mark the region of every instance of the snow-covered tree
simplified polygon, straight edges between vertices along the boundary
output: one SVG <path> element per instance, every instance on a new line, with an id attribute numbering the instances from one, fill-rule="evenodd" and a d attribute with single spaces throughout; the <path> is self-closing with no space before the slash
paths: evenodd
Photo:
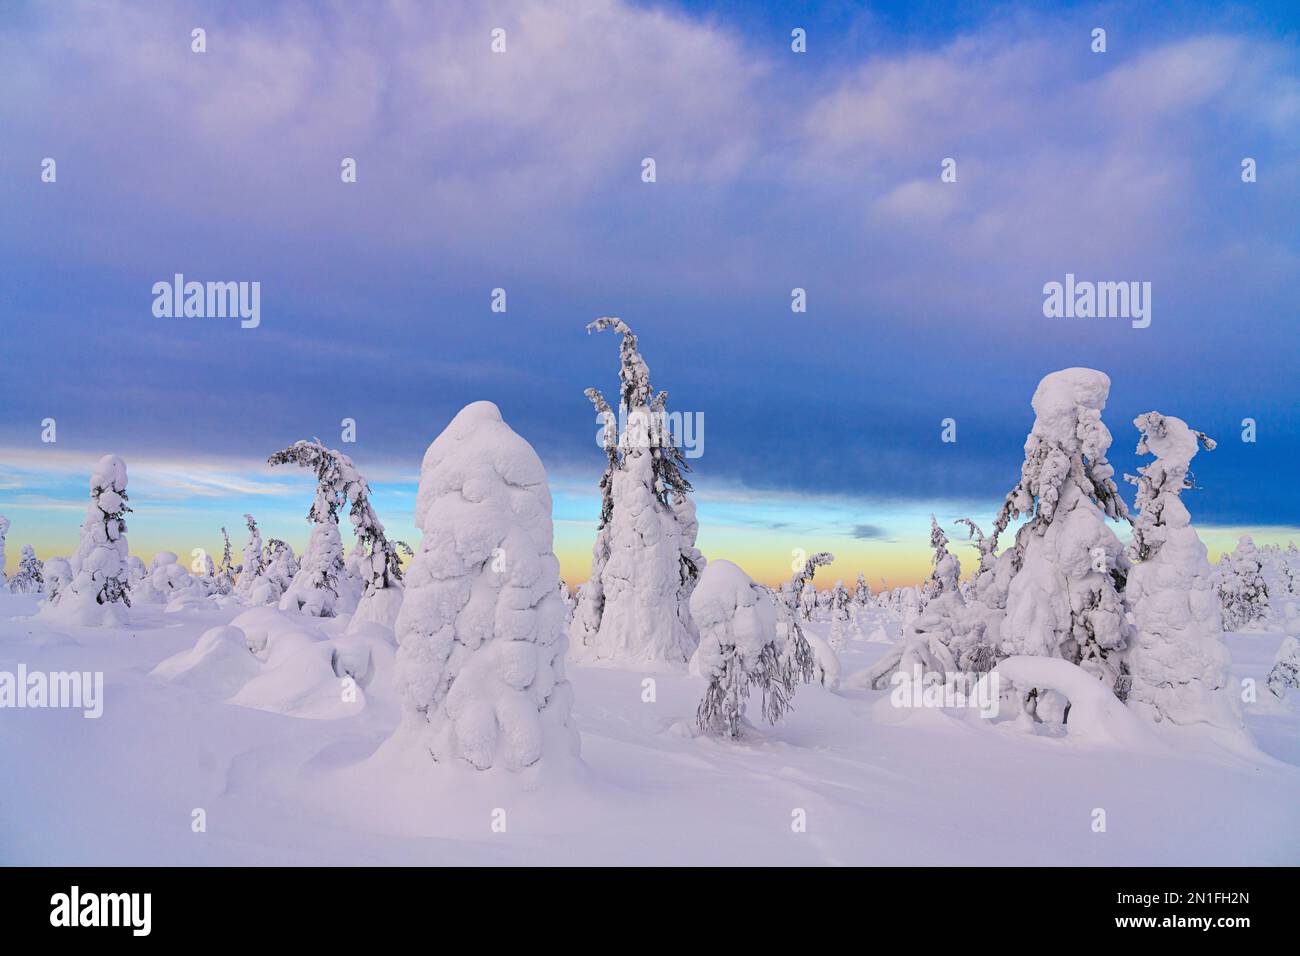
<path id="1" fill-rule="evenodd" d="M 241 574 L 242 566 L 234 565 L 230 540 L 224 525 L 221 529 L 223 540 L 223 553 L 221 561 L 217 567 L 213 585 L 214 592 L 221 595 L 231 594 L 236 584 L 236 575 Z"/>
<path id="2" fill-rule="evenodd" d="M 1300 688 L 1300 640 L 1293 636 L 1288 636 L 1282 641 L 1266 679 L 1267 687 L 1278 699 L 1282 699 L 1289 688 Z"/>
<path id="3" fill-rule="evenodd" d="M 781 587 L 777 604 L 778 620 L 778 633 L 783 641 L 782 660 L 795 676 L 805 682 L 815 680 L 833 690 L 838 686 L 839 666 L 838 657 L 828 643 L 811 631 L 805 632 L 799 621 L 808 619 L 804 616 L 803 596 L 810 587 L 815 596 L 816 590 L 812 582 L 817 568 L 833 563 L 834 555 L 828 552 L 820 552 L 807 557 L 803 564 L 795 568 L 792 578 Z"/>
<path id="4" fill-rule="evenodd" d="M 863 573 L 859 572 L 853 594 L 853 601 L 860 608 L 864 608 L 869 606 L 873 603 L 871 590 L 866 581 Z"/>
<path id="5" fill-rule="evenodd" d="M 169 605 L 175 600 L 190 601 L 202 597 L 206 592 L 198 580 L 179 563 L 176 553 L 168 551 L 157 552 L 152 560 L 148 575 L 132 589 L 136 604 L 154 604 Z"/>
<path id="6" fill-rule="evenodd" d="M 1133 421 L 1141 434 L 1136 453 L 1154 455 L 1154 461 L 1138 468 L 1138 475 L 1125 477 L 1137 487 L 1135 520 L 1129 554 L 1135 565 L 1128 574 L 1126 595 L 1137 628 L 1125 657 L 1130 680 L 1127 702 L 1151 720 L 1185 724 L 1204 722 L 1235 730 L 1241 729 L 1233 698 L 1227 691 L 1229 657 L 1221 638 L 1221 620 L 1207 550 L 1192 526 L 1180 494 L 1194 485 L 1189 467 L 1200 446 L 1212 451 L 1216 444 L 1201 432 L 1193 431 L 1180 419 L 1149 411 Z"/>
<path id="7" fill-rule="evenodd" d="M 126 623 L 130 587 L 127 577 L 127 546 L 125 514 L 131 511 L 127 503 L 127 471 L 124 461 L 116 455 L 105 455 L 95 465 L 90 478 L 90 500 L 82 527 L 79 547 L 70 562 L 71 579 L 51 595 L 52 605 L 41 613 L 55 614 L 60 620 L 83 625 L 120 626 Z"/>
<path id="8" fill-rule="evenodd" d="M 817 609 L 818 599 L 817 589 L 811 580 L 806 580 L 798 591 L 799 599 L 799 612 L 804 622 L 811 622 Z"/>
<path id="9" fill-rule="evenodd" d="M 498 766 L 516 770 L 578 751 L 578 736 L 571 720 L 572 689 L 564 674 L 564 608 L 555 585 L 560 569 L 553 551 L 552 507 L 545 471 L 533 448 L 504 423 L 496 406 L 481 400 L 465 407 L 429 447 L 423 459 L 415 519 L 424 536 L 408 570 L 408 587 L 395 627 L 398 641 L 395 682 L 403 703 L 402 735 L 439 762 L 465 761 L 480 770 Z"/>
<path id="10" fill-rule="evenodd" d="M 247 602 L 257 580 L 264 572 L 265 566 L 262 554 L 263 548 L 262 538 L 255 519 L 251 514 L 244 513 L 249 534 L 243 553 L 240 574 L 233 590 L 234 595 L 243 602 Z"/>
<path id="11" fill-rule="evenodd" d="M 250 590 L 246 602 L 253 606 L 263 606 L 278 603 L 281 597 L 289 588 L 300 569 L 293 550 L 289 544 L 277 538 L 271 538 L 265 546 L 262 561 L 264 570 Z"/>
<path id="12" fill-rule="evenodd" d="M 1250 535 L 1241 536 L 1235 550 L 1220 559 L 1218 593 L 1221 606 L 1223 629 L 1233 632 L 1243 630 L 1262 623 L 1267 619 L 1269 608 L 1269 593 L 1262 571 L 1262 561 Z"/>
<path id="13" fill-rule="evenodd" d="M 0 514 L 0 588 L 6 583 L 6 574 L 7 560 L 5 552 L 5 540 L 10 527 L 10 520 Z"/>
<path id="14" fill-rule="evenodd" d="M 695 650 L 699 637 L 690 616 L 689 599 L 705 560 L 694 546 L 698 529 L 690 485 L 683 474 L 689 466 L 666 423 L 666 392 L 654 393 L 648 367 L 638 350 L 637 336 L 618 318 L 602 318 L 588 325 L 588 331 L 612 330 L 621 335 L 619 408 L 626 426 L 619 434 L 617 415 L 599 391 L 593 388 L 586 391 L 603 425 L 602 436 L 608 464 L 601 480 L 602 504 L 590 578 L 582 588 L 570 633 L 576 656 L 639 665 L 685 664 Z"/>
<path id="15" fill-rule="evenodd" d="M 911 621 L 904 621 L 901 642 L 891 649 L 874 665 L 853 678 L 854 683 L 878 689 L 885 687 L 897 671 L 911 676 L 919 670 L 924 679 L 938 681 L 946 675 L 958 672 L 958 656 L 966 629 L 965 606 L 959 587 L 961 570 L 958 558 L 947 550 L 948 539 L 932 514 L 931 523 L 932 572 L 920 589 L 926 596 L 925 604 Z"/>
<path id="16" fill-rule="evenodd" d="M 297 577 L 280 602 L 283 610 L 295 608 L 313 616 L 330 617 L 356 609 L 355 619 L 376 620 L 391 626 L 400 602 L 402 549 L 410 550 L 403 542 L 389 541 L 371 504 L 368 485 L 347 454 L 326 447 L 317 440 L 301 440 L 269 457 L 271 465 L 294 463 L 315 471 L 319 487 L 307 518 L 314 526 Z M 354 530 L 368 554 L 362 565 L 364 592 L 357 596 L 351 578 L 347 573 L 337 518 L 345 504 L 350 504 L 349 517 Z M 357 608 L 357 598 L 367 606 Z"/>
<path id="17" fill-rule="evenodd" d="M 1100 418 L 1109 393 L 1110 378 L 1096 370 L 1071 367 L 1045 376 L 1031 399 L 1036 418 L 1026 442 L 1020 481 L 1006 499 L 994 527 L 994 539 L 1019 515 L 1029 516 L 1005 557 L 1014 573 L 1008 586 L 1005 619 L 1001 626 L 1002 653 L 1062 657 L 1098 677 L 1123 697 L 1121 652 L 1126 645 L 1125 607 L 1121 596 L 1129 564 L 1120 541 L 1105 521 L 1129 519 L 1112 477 L 1114 471 L 1106 457 L 1112 437 Z"/>
<path id="18" fill-rule="evenodd" d="M 566 633 L 572 622 L 576 606 L 576 602 L 567 584 L 562 579 L 559 583 L 558 588 L 565 611 L 565 617 Z"/>
<path id="19" fill-rule="evenodd" d="M 697 723 L 704 732 L 738 739 L 744 726 L 746 706 L 751 687 L 757 687 L 761 695 L 763 717 L 773 724 L 789 710 L 797 679 L 792 667 L 782 660 L 783 647 L 777 631 L 777 608 L 769 590 L 754 583 L 744 571 L 729 561 L 719 560 L 708 563 L 691 597 L 691 614 L 700 631 L 699 661 L 701 673 L 710 681 L 697 711 Z"/>
<path id="20" fill-rule="evenodd" d="M 67 588 L 72 579 L 71 564 L 69 558 L 59 557 L 52 557 L 44 560 L 43 567 L 45 597 L 40 606 L 43 609 L 57 605 L 60 591 Z"/>
<path id="21" fill-rule="evenodd" d="M 849 610 L 850 600 L 849 594 L 842 580 L 837 580 L 829 593 L 829 609 L 831 617 L 831 631 L 829 639 L 831 646 L 838 653 L 847 646 L 850 635 L 850 614 Z"/>
<path id="22" fill-rule="evenodd" d="M 44 589 L 43 563 L 36 557 L 33 547 L 29 545 L 21 546 L 19 566 L 15 574 L 9 579 L 8 586 L 11 593 L 41 593 Z"/>

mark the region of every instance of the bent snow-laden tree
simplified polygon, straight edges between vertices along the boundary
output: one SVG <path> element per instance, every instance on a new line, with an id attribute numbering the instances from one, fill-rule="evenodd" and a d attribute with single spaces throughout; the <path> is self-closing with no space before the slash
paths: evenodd
<path id="1" fill-rule="evenodd" d="M 1105 521 L 1130 519 L 1112 477 L 1114 470 L 1105 457 L 1113 439 L 1100 418 L 1108 397 L 1110 379 L 1102 372 L 1085 368 L 1071 368 L 1046 375 L 1031 399 L 1036 418 L 1026 442 L 1020 481 L 1006 499 L 994 527 L 994 540 L 1015 516 L 1028 515 L 1007 558 L 1014 573 L 1007 590 L 1006 613 L 1001 629 L 1002 653 L 1060 657 L 1075 664 L 1107 683 L 1122 699 L 1127 695 L 1120 652 L 1126 645 L 1125 606 L 1121 596 L 1129 564 L 1120 541 Z M 1032 714 L 1036 695 L 1030 692 L 1027 702 Z"/>
<path id="2" fill-rule="evenodd" d="M 552 502 L 543 465 L 531 446 L 507 426 L 494 404 L 482 400 L 465 407 L 429 447 L 422 462 L 415 517 L 423 537 L 408 570 L 406 597 L 398 614 L 395 683 L 404 708 L 400 739 L 439 762 L 463 761 L 480 770 L 498 767 L 515 770 L 579 752 L 578 734 L 571 721 L 572 690 L 564 675 L 565 611 L 557 587 L 559 564 L 553 552 Z"/>
<path id="3" fill-rule="evenodd" d="M 691 597 L 692 617 L 700 631 L 699 660 L 701 674 L 710 681 L 697 710 L 697 724 L 704 732 L 738 739 L 746 723 L 745 710 L 751 687 L 759 688 L 764 719 L 773 724 L 792 708 L 790 702 L 797 682 L 792 666 L 782 661 L 782 643 L 777 631 L 777 608 L 769 590 L 754 583 L 742 569 L 727 560 L 715 560 L 706 566 Z"/>
<path id="4" fill-rule="evenodd" d="M 1221 638 L 1222 626 L 1207 550 L 1194 529 L 1180 495 L 1194 486 L 1189 467 L 1200 446 L 1212 451 L 1216 444 L 1204 434 L 1190 429 L 1181 419 L 1149 411 L 1133 421 L 1141 434 L 1136 453 L 1155 455 L 1154 461 L 1138 468 L 1139 475 L 1125 478 L 1136 486 L 1136 516 L 1129 553 L 1135 563 L 1128 576 L 1126 594 L 1137 628 L 1125 657 L 1130 677 L 1128 703 L 1151 720 L 1182 724 L 1207 723 L 1240 733 L 1242 724 L 1232 695 L 1227 691 L 1229 656 Z"/>
<path id="5" fill-rule="evenodd" d="M 124 461 L 116 455 L 105 455 L 95 464 L 90 480 L 90 501 L 81 529 L 80 545 L 69 562 L 71 579 L 51 594 L 51 606 L 42 611 L 69 623 L 94 626 L 123 626 L 127 621 L 126 609 L 130 606 L 130 586 L 127 579 L 127 546 L 125 514 L 131 511 L 127 503 L 127 471 Z"/>
<path id="6" fill-rule="evenodd" d="M 694 546 L 698 529 L 690 485 L 682 473 L 689 468 L 668 423 L 666 409 L 667 392 L 653 392 L 648 367 L 637 349 L 637 336 L 618 318 L 602 318 L 588 325 L 588 332 L 612 330 L 621 335 L 619 412 L 625 424 L 620 433 L 618 417 L 598 389 L 586 390 L 602 424 L 602 442 L 609 462 L 601 479 L 602 504 L 590 578 L 582 588 L 570 633 L 575 656 L 631 664 L 686 664 L 699 640 L 690 614 L 689 599 L 705 561 Z"/>
<path id="7" fill-rule="evenodd" d="M 265 567 L 262 554 L 262 538 L 255 519 L 251 514 L 244 513 L 249 534 L 249 538 L 244 548 L 240 574 L 234 589 L 235 596 L 246 603 L 257 580 L 264 573 Z"/>
<path id="8" fill-rule="evenodd" d="M 833 690 L 838 687 L 839 677 L 838 657 L 828 643 L 815 634 L 803 630 L 799 621 L 804 618 L 803 597 L 810 588 L 815 595 L 813 580 L 817 568 L 833 563 L 835 557 L 829 552 L 818 552 L 807 558 L 802 565 L 796 567 L 790 580 L 782 586 L 778 594 L 778 632 L 783 641 L 782 662 L 796 676 L 804 682 L 816 681 Z"/>
<path id="9" fill-rule="evenodd" d="M 282 609 L 296 608 L 314 616 L 328 617 L 349 611 L 342 543 L 338 527 L 338 515 L 346 503 L 350 505 L 349 518 L 362 544 L 369 552 L 362 564 L 364 592 L 353 619 L 377 621 L 391 627 L 401 600 L 401 552 L 411 553 L 405 542 L 389 541 L 370 502 L 368 485 L 347 455 L 324 446 L 318 439 L 298 441 L 267 459 L 273 465 L 292 463 L 314 470 L 318 481 L 317 492 L 307 518 L 315 524 L 297 576 L 280 601 Z"/>

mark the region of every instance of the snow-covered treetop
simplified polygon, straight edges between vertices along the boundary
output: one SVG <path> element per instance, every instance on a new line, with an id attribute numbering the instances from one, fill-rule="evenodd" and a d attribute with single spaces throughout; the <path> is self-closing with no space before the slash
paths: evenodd
<path id="1" fill-rule="evenodd" d="M 372 556 L 378 554 L 382 557 L 366 586 L 373 588 L 392 586 L 402 578 L 399 551 L 409 554 L 411 549 L 404 542 L 387 540 L 383 527 L 370 502 L 368 484 L 356 468 L 349 456 L 337 450 L 327 448 L 317 438 L 311 441 L 301 440 L 269 457 L 268 462 L 273 465 L 292 463 L 314 470 L 318 480 L 316 495 L 308 514 L 308 519 L 318 524 L 336 522 L 344 504 L 351 502 L 349 516 L 355 532 L 363 545 L 370 547 Z"/>
<path id="2" fill-rule="evenodd" d="M 956 589 L 960 578 L 960 561 L 946 549 L 949 541 L 936 519 L 932 513 L 931 520 L 932 524 L 930 544 L 934 552 L 932 559 L 933 570 L 925 589 L 928 594 L 935 595 Z"/>
<path id="3" fill-rule="evenodd" d="M 637 349 L 637 337 L 620 318 L 602 317 L 587 325 L 587 332 L 612 330 L 622 336 L 620 348 L 620 405 L 627 412 L 629 427 L 626 434 L 618 437 L 615 413 L 598 389 L 588 388 L 584 392 L 605 422 L 604 445 L 609 461 L 609 468 L 602 480 L 602 528 L 613 512 L 609 473 L 624 466 L 627 458 L 647 452 L 652 456 L 654 493 L 666 507 L 672 500 L 680 504 L 693 488 L 683 474 L 689 467 L 682 450 L 668 428 L 666 413 L 667 391 L 653 393 L 648 366 Z"/>
<path id="4" fill-rule="evenodd" d="M 1181 491 L 1195 486 L 1190 471 L 1190 462 L 1201 447 L 1212 451 L 1217 444 L 1203 433 L 1190 429 L 1182 419 L 1152 411 L 1139 416 L 1133 421 L 1141 435 L 1137 448 L 1137 454 L 1155 454 L 1155 461 L 1140 467 L 1138 476 L 1126 475 L 1125 479 L 1137 487 L 1136 504 L 1139 514 L 1134 526 L 1132 554 L 1145 561 L 1164 539 L 1163 526 L 1183 527 L 1190 523 L 1190 518 L 1180 499 Z"/>
<path id="5" fill-rule="evenodd" d="M 1051 373 L 1042 379 L 1031 400 L 1036 418 L 1024 447 L 1025 458 L 1019 483 L 1006 498 L 991 535 L 994 543 L 1013 518 L 1022 514 L 1033 515 L 1032 525 L 1039 529 L 1050 523 L 1066 483 L 1071 481 L 1112 520 L 1131 520 L 1113 479 L 1114 470 L 1106 458 L 1113 437 L 1100 418 L 1108 397 L 1110 380 L 1103 372 L 1085 368 L 1070 368 Z"/>
<path id="6" fill-rule="evenodd" d="M 818 552 L 807 558 L 802 568 L 795 571 L 788 586 L 792 595 L 798 595 L 805 585 L 812 583 L 817 567 L 832 564 L 835 556 L 829 552 Z"/>

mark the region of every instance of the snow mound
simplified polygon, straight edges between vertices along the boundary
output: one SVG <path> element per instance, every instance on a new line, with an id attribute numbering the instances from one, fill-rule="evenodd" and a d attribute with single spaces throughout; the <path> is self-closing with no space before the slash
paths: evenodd
<path id="1" fill-rule="evenodd" d="M 386 688 L 391 678 L 393 650 L 391 632 L 372 623 L 343 638 L 326 639 L 310 619 L 264 606 L 243 612 L 231 624 L 206 630 L 193 649 L 179 653 L 157 665 L 151 676 L 221 696 L 240 706 L 308 719 L 334 719 L 355 715 L 367 705 L 367 689 Z"/>
<path id="2" fill-rule="evenodd" d="M 1141 750 L 1160 749 L 1160 743 L 1148 725 L 1116 698 L 1108 686 L 1081 668 L 1063 659 L 1025 656 L 1012 656 L 998 663 L 996 671 L 1000 679 L 1024 691 L 1034 688 L 1053 690 L 1068 699 L 1071 704 L 1066 725 L 1067 739 L 1088 746 Z"/>

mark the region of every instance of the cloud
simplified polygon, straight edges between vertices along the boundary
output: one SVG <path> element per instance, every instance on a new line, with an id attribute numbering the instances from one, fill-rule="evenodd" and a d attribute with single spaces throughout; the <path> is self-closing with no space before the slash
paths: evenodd
<path id="1" fill-rule="evenodd" d="M 883 528 L 875 525 L 867 524 L 857 524 L 852 529 L 850 533 L 853 538 L 858 539 L 886 539 L 888 532 Z"/>

